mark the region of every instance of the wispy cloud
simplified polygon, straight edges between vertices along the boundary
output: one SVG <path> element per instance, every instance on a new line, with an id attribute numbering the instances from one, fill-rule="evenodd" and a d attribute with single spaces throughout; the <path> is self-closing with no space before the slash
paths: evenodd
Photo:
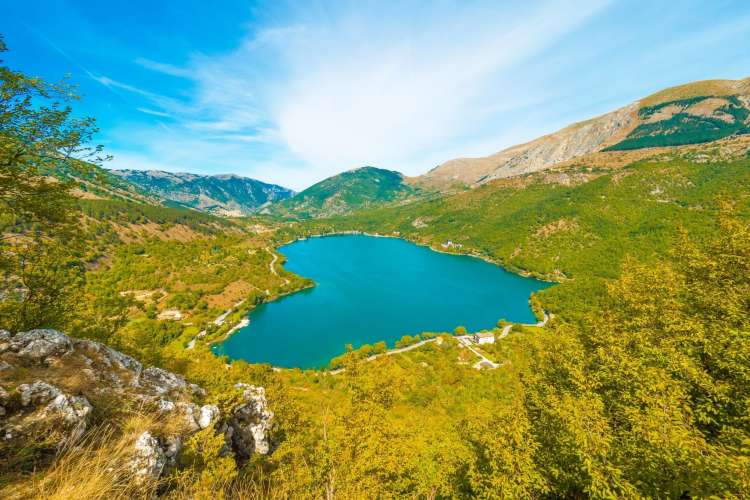
<path id="1" fill-rule="evenodd" d="M 143 107 L 137 107 L 136 109 L 144 113 L 159 116 L 184 115 L 195 112 L 193 106 L 178 99 L 160 94 L 116 80 L 104 75 L 100 75 L 87 71 L 89 77 L 112 91 L 121 95 L 118 91 L 124 91 L 127 93 L 142 97 L 151 104 L 162 110 L 155 110 Z"/>
<path id="2" fill-rule="evenodd" d="M 161 117 L 171 117 L 168 113 L 155 110 L 141 107 L 137 107 L 136 110 L 149 115 Z"/>
<path id="3" fill-rule="evenodd" d="M 117 81 L 103 75 L 97 75 L 91 72 L 88 72 L 90 77 L 102 85 L 110 89 L 116 89 L 123 90 L 143 96 L 152 99 L 157 95 L 147 91 L 128 84 Z"/>
<path id="4" fill-rule="evenodd" d="M 171 76 L 186 78 L 190 76 L 191 74 L 189 70 L 172 65 L 151 60 L 147 58 L 139 57 L 134 60 L 135 63 L 147 69 Z"/>
<path id="5" fill-rule="evenodd" d="M 367 163 L 406 170 L 412 173 L 432 167 L 432 153 L 443 149 L 444 144 L 466 135 L 490 118 L 489 110 L 512 107 L 524 101 L 523 92 L 512 79 L 511 69 L 557 41 L 608 4 L 607 0 L 593 0 L 582 2 L 546 2 L 534 7 L 498 6 L 493 1 L 470 4 L 442 3 L 429 8 L 415 4 L 402 6 L 417 17 L 404 19 L 396 6 L 367 6 L 361 3 L 342 4 L 329 8 L 295 11 L 285 4 L 283 22 L 269 24 L 250 33 L 237 49 L 221 57 L 194 56 L 185 69 L 141 57 L 136 64 L 160 73 L 189 79 L 193 84 L 189 105 L 176 114 L 185 138 L 220 132 L 221 143 L 234 141 L 248 146 L 273 140 L 303 169 L 287 168 L 283 179 L 276 170 L 271 176 L 296 188 L 335 172 Z M 101 76 L 100 83 L 143 95 L 171 115 L 176 110 L 153 95 Z M 516 93 L 512 101 L 501 96 Z M 293 169 L 295 178 L 285 177 Z"/>

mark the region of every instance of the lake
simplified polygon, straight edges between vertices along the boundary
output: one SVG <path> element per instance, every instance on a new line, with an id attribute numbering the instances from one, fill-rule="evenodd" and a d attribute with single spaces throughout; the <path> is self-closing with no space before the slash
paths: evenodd
<path id="1" fill-rule="evenodd" d="M 461 325 L 472 331 L 494 327 L 499 319 L 528 323 L 537 322 L 528 303 L 531 293 L 552 284 L 510 273 L 499 267 L 476 258 L 440 253 L 400 239 L 353 235 L 338 235 L 297 241 L 278 249 L 287 259 L 285 269 L 315 281 L 316 286 L 259 306 L 249 314 L 250 324 L 238 331 L 223 343 L 214 347 L 215 353 L 254 363 L 269 363 L 275 366 L 308 368 L 321 367 L 345 351 L 346 343 L 356 347 L 385 340 L 390 347 L 404 335 L 413 335 L 423 332 L 448 332 Z"/>

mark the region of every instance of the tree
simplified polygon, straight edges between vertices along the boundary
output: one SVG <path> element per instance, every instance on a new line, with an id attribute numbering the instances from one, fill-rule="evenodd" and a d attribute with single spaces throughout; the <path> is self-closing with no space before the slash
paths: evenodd
<path id="1" fill-rule="evenodd" d="M 72 214 L 73 198 L 70 193 L 73 178 L 90 174 L 92 167 L 84 161 L 102 162 L 101 147 L 87 146 L 96 130 L 93 118 L 74 118 L 70 103 L 77 99 L 73 86 L 65 82 L 53 84 L 8 68 L 0 61 L 0 293 L 0 328 L 20 330 L 43 326 L 62 326 L 69 320 L 75 307 L 84 272 L 80 259 L 79 232 Z M 0 53 L 8 49 L 0 36 Z"/>

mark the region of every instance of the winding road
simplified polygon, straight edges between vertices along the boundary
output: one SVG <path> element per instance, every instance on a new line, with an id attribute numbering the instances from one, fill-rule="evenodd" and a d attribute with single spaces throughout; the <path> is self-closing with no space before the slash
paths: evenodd
<path id="1" fill-rule="evenodd" d="M 275 263 L 276 263 L 278 259 L 278 255 L 270 250 L 267 246 L 265 249 L 268 253 L 272 255 L 272 260 L 269 265 L 269 268 L 272 274 L 279 276 L 279 275 L 275 268 Z M 282 277 L 283 280 L 285 285 L 287 285 L 291 282 L 286 277 Z"/>

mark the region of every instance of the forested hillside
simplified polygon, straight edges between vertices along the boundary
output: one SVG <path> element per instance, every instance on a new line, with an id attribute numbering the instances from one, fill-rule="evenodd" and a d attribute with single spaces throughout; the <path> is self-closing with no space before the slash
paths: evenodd
<path id="1" fill-rule="evenodd" d="M 306 189 L 289 199 L 270 207 L 266 212 L 274 215 L 304 218 L 329 216 L 347 214 L 354 211 L 402 202 L 417 195 L 417 190 L 405 182 L 404 176 L 397 172 L 371 167 L 363 167 L 342 173 L 324 180 Z"/>
<path id="2" fill-rule="evenodd" d="M 748 344 L 748 262 L 750 247 L 750 164 L 746 158 L 750 142 L 745 138 L 705 147 L 641 155 L 641 159 L 604 154 L 558 170 L 491 184 L 447 198 L 361 213 L 350 217 L 313 222 L 294 229 L 305 233 L 360 230 L 401 236 L 448 251 L 476 254 L 514 269 L 561 281 L 538 295 L 541 305 L 556 316 L 547 328 L 523 328 L 489 351 L 504 367 L 494 373 L 459 369 L 463 354 L 447 343 L 432 343 L 416 352 L 376 362 L 364 361 L 372 350 L 368 345 L 337 362 L 347 367 L 348 399 L 330 407 L 328 435 L 336 435 L 330 469 L 356 470 L 335 482 L 351 496 L 377 490 L 380 495 L 493 496 L 553 496 L 628 497 L 729 496 L 746 492 L 748 459 L 743 442 L 748 431 L 740 415 L 747 415 L 746 383 Z M 347 439 L 346 431 L 354 420 L 373 440 Z M 400 478 L 365 484 L 356 477 Z M 430 467 L 452 474 L 439 480 Z M 389 441 L 388 451 L 375 452 L 382 441 Z"/>

